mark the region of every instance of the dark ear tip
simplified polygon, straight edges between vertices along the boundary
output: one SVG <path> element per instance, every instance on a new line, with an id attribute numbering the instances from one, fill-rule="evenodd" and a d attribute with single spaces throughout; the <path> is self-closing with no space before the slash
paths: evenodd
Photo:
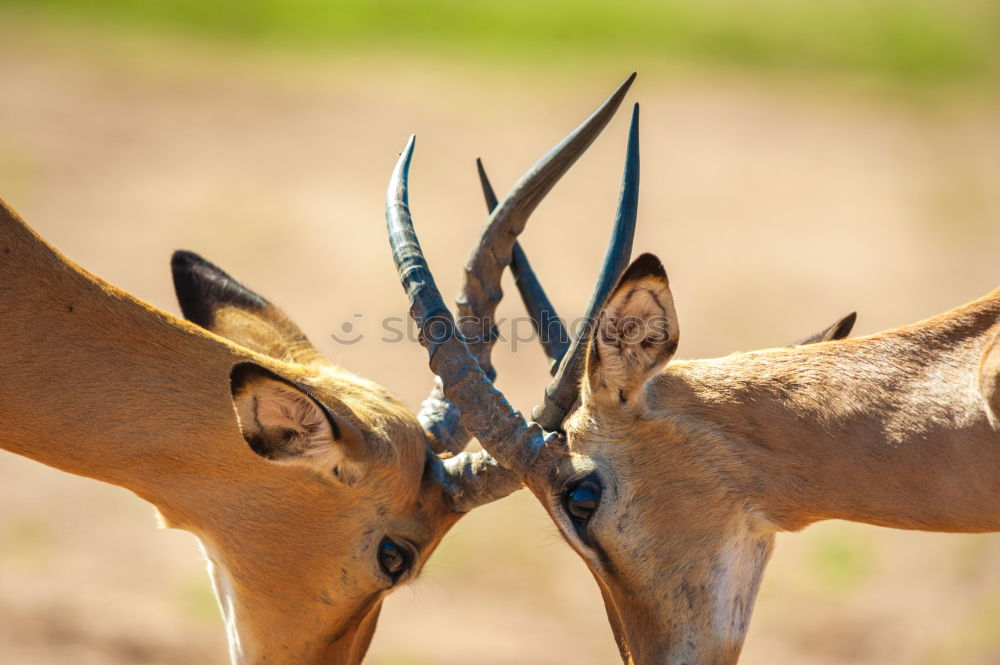
<path id="1" fill-rule="evenodd" d="M 210 327 L 213 320 L 213 299 L 211 293 L 211 276 L 204 268 L 211 265 L 198 255 L 186 250 L 176 250 L 171 257 L 171 270 L 175 293 L 183 315 L 189 321 L 206 328 Z"/>
<path id="2" fill-rule="evenodd" d="M 205 261 L 201 256 L 191 251 L 182 249 L 178 249 L 173 252 L 170 265 L 178 267 L 200 263 L 204 263 Z"/>
<path id="3" fill-rule="evenodd" d="M 252 362 L 247 361 L 238 363 L 232 367 L 230 374 L 230 384 L 231 390 L 234 395 L 249 383 L 262 379 L 268 379 L 282 383 L 293 387 L 300 391 L 301 389 L 293 383 L 267 368 Z"/>
<path id="4" fill-rule="evenodd" d="M 175 251 L 172 255 L 171 260 L 171 268 L 175 278 L 181 275 L 194 272 L 200 269 L 207 272 L 225 275 L 224 271 L 194 252 L 187 250 L 180 249 Z"/>
<path id="5" fill-rule="evenodd" d="M 173 253 L 171 260 L 172 275 L 176 294 L 183 314 L 186 319 L 203 327 L 210 328 L 213 322 L 215 309 L 223 305 L 232 304 L 247 309 L 261 309 L 267 306 L 267 301 L 241 285 L 224 271 L 194 252 L 186 250 L 178 250 Z"/>
<path id="6" fill-rule="evenodd" d="M 849 336 L 857 320 L 857 311 L 850 313 L 841 319 L 837 325 L 833 337 L 836 340 L 843 339 Z"/>
<path id="7" fill-rule="evenodd" d="M 667 280 L 667 275 L 661 261 L 654 255 L 650 253 L 643 253 L 632 262 L 621 278 L 620 283 L 624 283 L 629 281 L 633 281 L 647 277 L 659 277 Z"/>
<path id="8" fill-rule="evenodd" d="M 195 292 L 208 290 L 208 283 L 219 277 L 231 279 L 226 273 L 196 253 L 186 250 L 176 250 L 171 257 L 171 270 L 175 288 L 179 298 L 182 294 L 189 295 Z"/>
<path id="9" fill-rule="evenodd" d="M 253 379 L 262 375 L 267 376 L 268 372 L 263 368 L 251 362 L 244 362 L 235 365 L 231 370 L 230 377 L 230 383 L 231 391 L 234 395 Z"/>

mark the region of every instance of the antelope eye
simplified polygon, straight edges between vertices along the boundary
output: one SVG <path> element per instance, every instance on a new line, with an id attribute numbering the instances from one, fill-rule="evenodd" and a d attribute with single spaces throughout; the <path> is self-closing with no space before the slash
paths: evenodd
<path id="1" fill-rule="evenodd" d="M 592 475 L 582 479 L 569 487 L 564 496 L 564 506 L 578 531 L 582 534 L 593 514 L 598 508 L 602 492 L 602 488 L 597 476 Z"/>
<path id="2" fill-rule="evenodd" d="M 388 538 L 384 538 L 378 548 L 378 562 L 381 570 L 395 582 L 411 567 L 411 556 L 405 548 Z"/>

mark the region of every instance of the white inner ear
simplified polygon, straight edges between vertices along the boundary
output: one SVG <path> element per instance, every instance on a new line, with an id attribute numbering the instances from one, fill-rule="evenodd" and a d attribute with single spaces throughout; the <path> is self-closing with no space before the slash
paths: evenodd
<path id="1" fill-rule="evenodd" d="M 331 426 L 325 414 L 311 399 L 292 388 L 277 382 L 269 382 L 256 390 L 257 420 L 266 431 L 276 430 L 279 435 L 283 433 L 285 438 L 280 446 L 281 451 L 290 456 L 301 456 L 314 454 L 317 449 L 332 447 L 335 443 Z"/>
<path id="2" fill-rule="evenodd" d="M 245 387 L 236 398 L 237 414 L 245 435 L 262 441 L 267 446 L 266 457 L 279 462 L 305 464 L 323 473 L 333 473 L 350 485 L 362 475 L 360 467 L 356 462 L 348 460 L 343 446 L 335 439 L 331 425 L 326 415 L 309 397 L 293 387 L 272 379 L 260 379 Z"/>
<path id="3" fill-rule="evenodd" d="M 669 287 L 665 276 L 654 274 L 626 281 L 619 285 L 601 315 L 593 342 L 595 352 L 588 362 L 585 396 L 600 395 L 624 405 L 639 394 L 646 382 L 668 362 L 676 348 L 679 331 Z"/>
<path id="4" fill-rule="evenodd" d="M 648 369 L 648 365 L 659 357 L 657 346 L 669 342 L 672 335 L 672 311 L 668 309 L 669 295 L 659 283 L 647 285 L 640 281 L 616 296 L 609 305 L 601 319 L 598 338 L 606 371 L 615 373 Z"/>

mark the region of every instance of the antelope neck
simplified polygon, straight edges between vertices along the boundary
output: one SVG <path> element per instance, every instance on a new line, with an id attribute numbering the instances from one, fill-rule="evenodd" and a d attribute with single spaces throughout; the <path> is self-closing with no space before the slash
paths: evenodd
<path id="1" fill-rule="evenodd" d="M 223 460 L 231 469 L 235 450 L 244 445 L 233 415 L 227 374 L 240 357 L 236 348 L 138 300 L 80 269 L 52 249 L 0 202 L 0 348 L 18 351 L 0 353 L 0 414 L 6 414 L 0 447 L 66 471 L 124 486 L 153 501 L 160 487 L 175 480 L 173 473 L 188 473 L 195 464 L 204 467 Z M 217 373 L 218 382 L 205 379 Z"/>
<path id="2" fill-rule="evenodd" d="M 868 337 L 790 349 L 777 349 L 734 355 L 719 360 L 676 363 L 655 382 L 667 410 L 681 409 L 710 425 L 723 445 L 722 454 L 739 469 L 731 482 L 779 529 L 794 530 L 821 519 L 842 519 L 898 528 L 961 532 L 1000 530 L 1000 433 L 991 426 L 975 376 L 984 349 L 1000 319 L 1000 288 L 984 298 L 931 319 Z"/>

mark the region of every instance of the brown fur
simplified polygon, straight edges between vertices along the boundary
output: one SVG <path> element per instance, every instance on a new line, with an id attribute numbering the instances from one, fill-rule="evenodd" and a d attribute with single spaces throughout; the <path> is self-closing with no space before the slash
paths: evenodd
<path id="1" fill-rule="evenodd" d="M 989 413 L 992 417 L 992 423 L 995 428 L 1000 428 L 1000 328 L 998 326 L 983 355 L 979 367 L 978 378 L 980 390 L 987 404 Z"/>
<path id="2" fill-rule="evenodd" d="M 400 582 L 411 579 L 459 515 L 449 509 L 439 486 L 423 473 L 426 438 L 415 417 L 385 390 L 328 363 L 291 334 L 289 346 L 280 336 L 289 330 L 277 324 L 267 333 L 244 316 L 241 325 L 248 342 L 268 353 L 257 353 L 153 308 L 89 274 L 60 256 L 0 203 L 0 391 L 1 447 L 60 469 L 125 487 L 157 506 L 168 525 L 192 531 L 203 543 L 228 629 L 234 663 L 358 663 L 367 649 L 383 598 L 394 585 L 378 568 L 377 547 L 384 536 L 414 546 L 414 568 Z M 365 472 L 352 487 L 330 474 L 326 459 L 316 465 L 275 463 L 252 452 L 240 431 L 230 391 L 230 372 L 238 363 L 251 362 L 305 388 L 344 427 L 356 430 L 366 443 Z M 239 318 L 231 311 L 222 320 Z"/>
<path id="3" fill-rule="evenodd" d="M 932 319 L 864 338 L 736 354 L 719 359 L 677 362 L 665 366 L 673 345 L 615 345 L 595 335 L 579 406 L 566 422 L 564 446 L 552 445 L 539 459 L 527 482 L 598 580 L 625 662 L 722 665 L 737 661 L 761 577 L 778 531 L 800 529 L 816 520 L 837 518 L 899 528 L 965 532 L 1000 530 L 1000 434 L 985 405 L 997 406 L 996 380 L 1000 367 L 997 337 L 1000 297 L 999 289 L 984 298 Z M 626 310 L 638 317 L 658 316 L 673 309 L 669 286 L 664 275 L 631 280 L 627 274 L 610 300 L 607 311 Z M 562 497 L 574 478 L 596 472 L 604 485 L 601 501 L 581 539 L 566 514 Z M 639 286 L 651 296 L 641 300 L 627 297 Z"/>

